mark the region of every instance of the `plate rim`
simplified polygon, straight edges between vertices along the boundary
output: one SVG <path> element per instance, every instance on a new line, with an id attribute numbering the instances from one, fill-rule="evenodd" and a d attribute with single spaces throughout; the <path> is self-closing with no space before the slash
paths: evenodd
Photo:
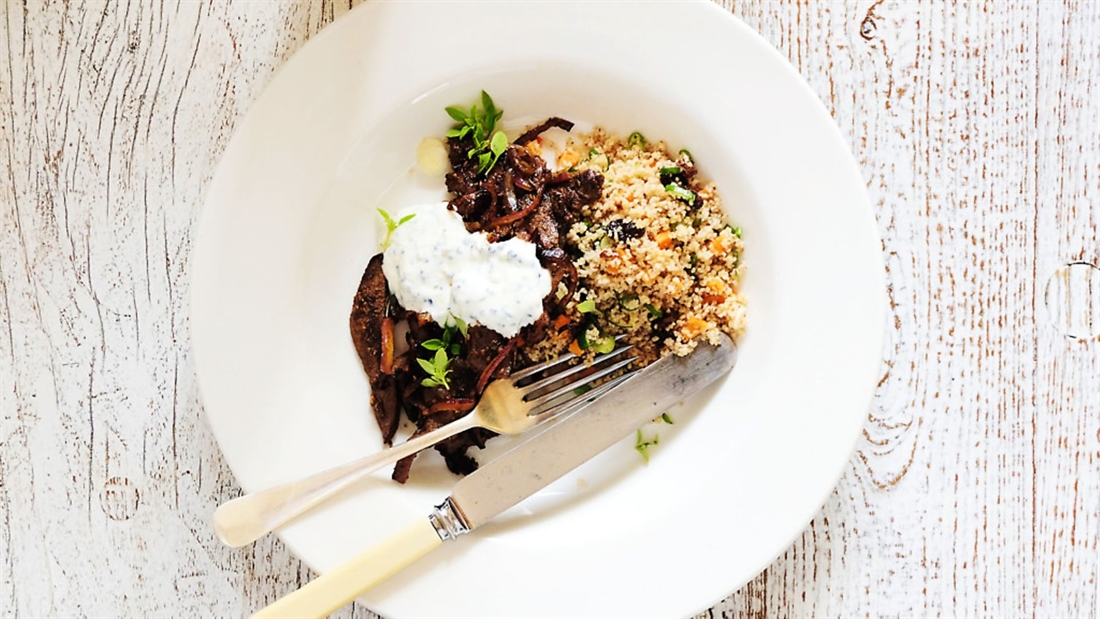
<path id="1" fill-rule="evenodd" d="M 829 128 L 830 137 L 847 155 L 855 183 L 859 187 L 861 216 L 874 228 L 874 241 L 881 243 L 874 211 L 865 181 L 839 127 L 822 101 L 789 61 L 761 35 L 735 15 L 708 0 L 700 0 L 684 4 L 705 5 L 712 16 L 722 15 L 726 24 L 754 41 L 755 46 L 768 53 L 812 102 L 819 121 Z M 379 2 L 368 2 L 357 7 L 318 32 L 271 76 L 259 96 L 239 122 L 224 152 L 208 187 L 198 222 L 195 246 L 190 259 L 190 270 L 192 282 L 197 278 L 195 266 L 205 255 L 205 245 L 201 242 L 203 230 L 209 225 L 209 214 L 217 178 L 222 174 L 222 164 L 243 134 L 241 128 L 248 120 L 251 109 L 271 91 L 271 86 L 289 74 L 302 51 L 310 46 L 317 48 L 340 31 L 336 26 L 342 22 L 350 23 L 349 16 L 366 12 Z M 888 297 L 885 275 L 885 256 L 877 251 L 874 269 L 877 275 L 875 304 L 879 310 L 874 339 L 877 356 L 874 373 L 881 373 L 884 361 L 881 352 L 884 343 Z M 735 587 L 723 593 L 695 611 L 700 612 L 717 604 L 769 566 L 790 547 L 791 543 L 803 534 L 806 524 L 792 535 L 781 548 L 752 575 L 735 583 Z M 859 443 L 859 433 L 853 431 L 847 458 L 831 476 L 833 483 L 816 502 L 804 522 L 808 523 L 834 491 Z M 195 372 L 199 390 L 203 393 L 203 355 L 199 353 L 196 343 L 196 329 L 191 329 L 191 346 L 194 353 Z M 223 436 L 217 431 L 204 401 L 203 411 L 210 425 L 219 448 L 228 464 L 230 461 Z M 872 380 L 866 389 L 865 403 L 858 413 L 864 418 L 871 409 L 877 393 Z M 196 286 L 191 285 L 189 302 L 192 318 L 196 317 Z M 302 558 L 302 554 L 295 549 L 296 544 L 284 539 L 285 543 L 297 557 Z M 235 476 L 239 480 L 238 468 L 230 464 Z M 316 570 L 315 565 L 303 558 L 303 562 Z"/>

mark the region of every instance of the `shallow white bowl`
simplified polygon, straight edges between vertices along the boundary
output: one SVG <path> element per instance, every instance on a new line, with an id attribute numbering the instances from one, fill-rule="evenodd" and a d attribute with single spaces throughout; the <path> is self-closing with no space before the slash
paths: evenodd
<path id="1" fill-rule="evenodd" d="M 381 449 L 380 435 L 369 411 L 369 388 L 347 331 L 349 306 L 365 264 L 379 246 L 376 209 L 441 198 L 441 182 L 414 173 L 415 149 L 422 136 L 442 134 L 450 124 L 443 106 L 470 102 L 485 88 L 510 119 L 557 115 L 690 148 L 705 175 L 716 181 L 732 221 L 745 230 L 750 331 L 740 344 L 739 364 L 726 380 L 672 414 L 678 423 L 664 428 L 650 464 L 644 467 L 630 438 L 472 535 L 451 544 L 362 598 L 370 608 L 388 617 L 675 616 L 704 611 L 759 572 L 799 533 L 830 492 L 845 464 L 866 414 L 878 374 L 885 307 L 883 268 L 874 219 L 857 168 L 825 109 L 789 65 L 748 27 L 709 3 L 372 3 L 358 8 L 320 33 L 286 64 L 238 127 L 214 178 L 200 225 L 193 266 L 192 330 L 198 373 L 208 418 L 227 460 L 246 492 L 296 478 Z M 412 482 L 403 488 L 380 476 L 287 527 L 279 534 L 295 554 L 323 572 L 412 520 L 445 497 L 454 481 L 435 454 L 418 459 Z M 516 439 L 498 438 L 475 458 L 490 458 Z"/>

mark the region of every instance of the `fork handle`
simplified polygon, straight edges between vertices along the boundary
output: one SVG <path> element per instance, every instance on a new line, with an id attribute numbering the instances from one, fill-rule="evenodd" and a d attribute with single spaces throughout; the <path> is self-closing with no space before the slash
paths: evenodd
<path id="1" fill-rule="evenodd" d="M 300 589 L 289 594 L 254 614 L 252 619 L 267 619 L 289 617 L 324 617 L 352 601 L 358 595 L 376 585 L 439 546 L 442 540 L 431 522 L 426 518 L 420 520 L 328 572 L 316 578 Z"/>
<path id="2" fill-rule="evenodd" d="M 227 546 L 238 547 L 249 544 L 386 465 L 418 452 L 456 434 L 478 426 L 475 422 L 476 415 L 472 413 L 433 431 L 367 457 L 317 473 L 305 478 L 239 497 L 223 504 L 215 511 L 213 519 L 216 534 Z"/>

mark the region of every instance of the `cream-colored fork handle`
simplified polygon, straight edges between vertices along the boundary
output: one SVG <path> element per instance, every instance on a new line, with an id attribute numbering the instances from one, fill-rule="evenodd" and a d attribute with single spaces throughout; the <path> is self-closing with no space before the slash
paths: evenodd
<path id="1" fill-rule="evenodd" d="M 358 595 L 376 585 L 439 546 L 442 542 L 434 527 L 428 519 L 421 519 L 373 547 L 310 582 L 300 589 L 289 594 L 253 615 L 253 619 L 267 619 L 293 617 L 324 617 L 350 602 Z"/>
<path id="2" fill-rule="evenodd" d="M 239 547 L 252 542 L 386 465 L 404 458 L 458 433 L 478 426 L 476 413 L 472 413 L 443 427 L 370 456 L 301 479 L 237 498 L 222 505 L 215 511 L 213 521 L 216 534 L 228 546 Z"/>

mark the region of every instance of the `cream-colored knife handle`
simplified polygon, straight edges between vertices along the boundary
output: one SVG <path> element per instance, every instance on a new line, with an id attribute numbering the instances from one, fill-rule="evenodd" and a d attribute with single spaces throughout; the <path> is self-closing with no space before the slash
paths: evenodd
<path id="1" fill-rule="evenodd" d="M 300 589 L 289 594 L 253 615 L 253 619 L 294 618 L 306 617 L 315 618 L 324 617 L 352 601 L 355 597 L 383 581 L 440 545 L 442 541 L 431 522 L 426 518 L 420 520 L 373 547 L 310 582 Z"/>
<path id="2" fill-rule="evenodd" d="M 215 511 L 213 520 L 216 536 L 228 545 L 238 547 L 248 544 L 352 485 L 378 469 L 429 447 L 442 440 L 475 426 L 475 415 L 471 414 L 426 434 L 372 455 L 307 477 L 243 496 L 225 503 Z"/>

